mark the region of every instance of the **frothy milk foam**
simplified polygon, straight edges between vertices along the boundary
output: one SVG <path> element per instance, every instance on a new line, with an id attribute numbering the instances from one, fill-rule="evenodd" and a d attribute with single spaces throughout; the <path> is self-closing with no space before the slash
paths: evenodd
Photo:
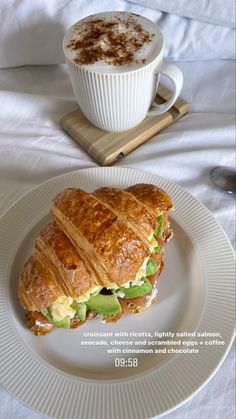
<path id="1" fill-rule="evenodd" d="M 121 12 L 108 12 L 90 16 L 78 22 L 68 30 L 65 36 L 63 44 L 66 55 L 69 59 L 89 70 L 105 73 L 113 73 L 129 71 L 141 67 L 150 62 L 158 55 L 162 47 L 162 35 L 155 23 L 141 16 L 129 13 Z"/>

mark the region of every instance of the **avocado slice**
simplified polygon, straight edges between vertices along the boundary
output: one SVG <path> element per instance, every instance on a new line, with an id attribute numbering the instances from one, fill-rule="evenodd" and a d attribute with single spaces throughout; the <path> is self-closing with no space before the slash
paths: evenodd
<path id="1" fill-rule="evenodd" d="M 63 319 L 59 321 L 54 321 L 52 316 L 50 308 L 48 308 L 48 310 L 45 316 L 51 324 L 55 325 L 54 326 L 59 328 L 70 329 L 70 316 L 68 316 Z"/>
<path id="2" fill-rule="evenodd" d="M 146 271 L 146 275 L 148 276 L 152 275 L 156 272 L 157 272 L 159 265 L 158 266 L 152 258 L 149 258 L 148 263 L 147 261 Z"/>
<path id="3" fill-rule="evenodd" d="M 159 246 L 155 246 L 154 249 L 154 253 L 157 254 L 161 254 L 162 252 L 162 247 L 158 245 Z"/>
<path id="4" fill-rule="evenodd" d="M 87 308 L 85 303 L 79 303 L 74 300 L 71 306 L 76 312 L 75 314 L 75 318 L 77 318 L 81 320 L 85 320 L 86 316 L 86 310 Z"/>
<path id="5" fill-rule="evenodd" d="M 54 326 L 59 328 L 70 329 L 70 316 L 68 316 L 66 317 L 60 321 L 53 321 L 53 324 Z"/>
<path id="6" fill-rule="evenodd" d="M 107 316 L 112 316 L 118 314 L 122 312 L 122 309 L 119 303 L 118 298 L 114 295 L 107 295 L 99 294 L 97 295 L 92 297 L 86 302 L 87 308 L 95 313 L 99 313 L 103 314 Z"/>
<path id="7" fill-rule="evenodd" d="M 155 237 L 160 237 L 162 234 L 164 230 L 164 214 L 161 214 L 156 217 L 158 223 L 158 227 L 155 229 L 154 234 Z"/>
<path id="8" fill-rule="evenodd" d="M 147 279 L 145 279 L 143 284 L 139 286 L 132 286 L 128 288 L 122 287 L 117 290 L 114 291 L 118 292 L 116 291 L 123 293 L 125 299 L 130 299 L 143 296 L 147 294 L 152 290 L 152 286 L 151 282 Z"/>

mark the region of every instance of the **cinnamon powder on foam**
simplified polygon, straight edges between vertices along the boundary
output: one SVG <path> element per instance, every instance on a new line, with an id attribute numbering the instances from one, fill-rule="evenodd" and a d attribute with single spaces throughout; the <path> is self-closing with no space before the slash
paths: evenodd
<path id="1" fill-rule="evenodd" d="M 75 62 L 81 65 L 89 65 L 101 61 L 114 66 L 128 65 L 135 62 L 136 63 L 140 62 L 145 63 L 145 59 L 139 60 L 135 59 L 135 55 L 143 46 L 151 41 L 154 35 L 144 30 L 142 26 L 132 17 L 128 17 L 122 20 L 119 16 L 109 21 L 103 18 L 97 18 L 88 20 L 82 27 L 82 29 L 76 28 L 77 35 L 76 33 L 67 46 L 76 52 Z M 122 31 L 119 30 L 122 24 Z"/>

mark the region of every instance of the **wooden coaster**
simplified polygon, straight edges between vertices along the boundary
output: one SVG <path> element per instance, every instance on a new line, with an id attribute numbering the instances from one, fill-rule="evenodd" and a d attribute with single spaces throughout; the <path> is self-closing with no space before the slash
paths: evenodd
<path id="1" fill-rule="evenodd" d="M 189 112 L 190 105 L 181 98 L 178 98 L 174 105 L 169 111 L 159 116 L 147 116 L 143 122 L 133 129 L 119 133 L 113 133 L 104 131 L 94 126 L 82 113 L 79 109 L 76 110 L 63 117 L 60 122 L 62 128 L 96 161 L 103 166 L 112 164 L 126 155 L 159 132 L 173 123 Z M 172 92 L 163 85 L 159 85 L 156 99 L 158 103 L 163 103 L 171 97 Z"/>

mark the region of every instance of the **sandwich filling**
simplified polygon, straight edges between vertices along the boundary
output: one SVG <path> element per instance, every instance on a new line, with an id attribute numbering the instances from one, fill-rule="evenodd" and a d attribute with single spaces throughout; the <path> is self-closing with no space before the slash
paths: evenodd
<path id="1" fill-rule="evenodd" d="M 119 318 L 126 308 L 133 304 L 137 307 L 150 305 L 156 296 L 157 292 L 157 281 L 161 268 L 162 255 L 164 251 L 164 243 L 170 236 L 169 224 L 167 214 L 161 214 L 157 215 L 157 227 L 149 237 L 148 239 L 152 246 L 152 254 L 144 260 L 133 281 L 129 281 L 120 287 L 115 283 L 106 288 L 97 286 L 91 289 L 79 297 L 75 299 L 69 296 L 61 296 L 42 312 L 48 323 L 53 326 L 68 329 L 73 327 L 73 322 L 80 323 L 91 317 L 101 316 L 106 321 L 111 321 Z M 40 326 L 40 321 L 36 324 Z"/>

